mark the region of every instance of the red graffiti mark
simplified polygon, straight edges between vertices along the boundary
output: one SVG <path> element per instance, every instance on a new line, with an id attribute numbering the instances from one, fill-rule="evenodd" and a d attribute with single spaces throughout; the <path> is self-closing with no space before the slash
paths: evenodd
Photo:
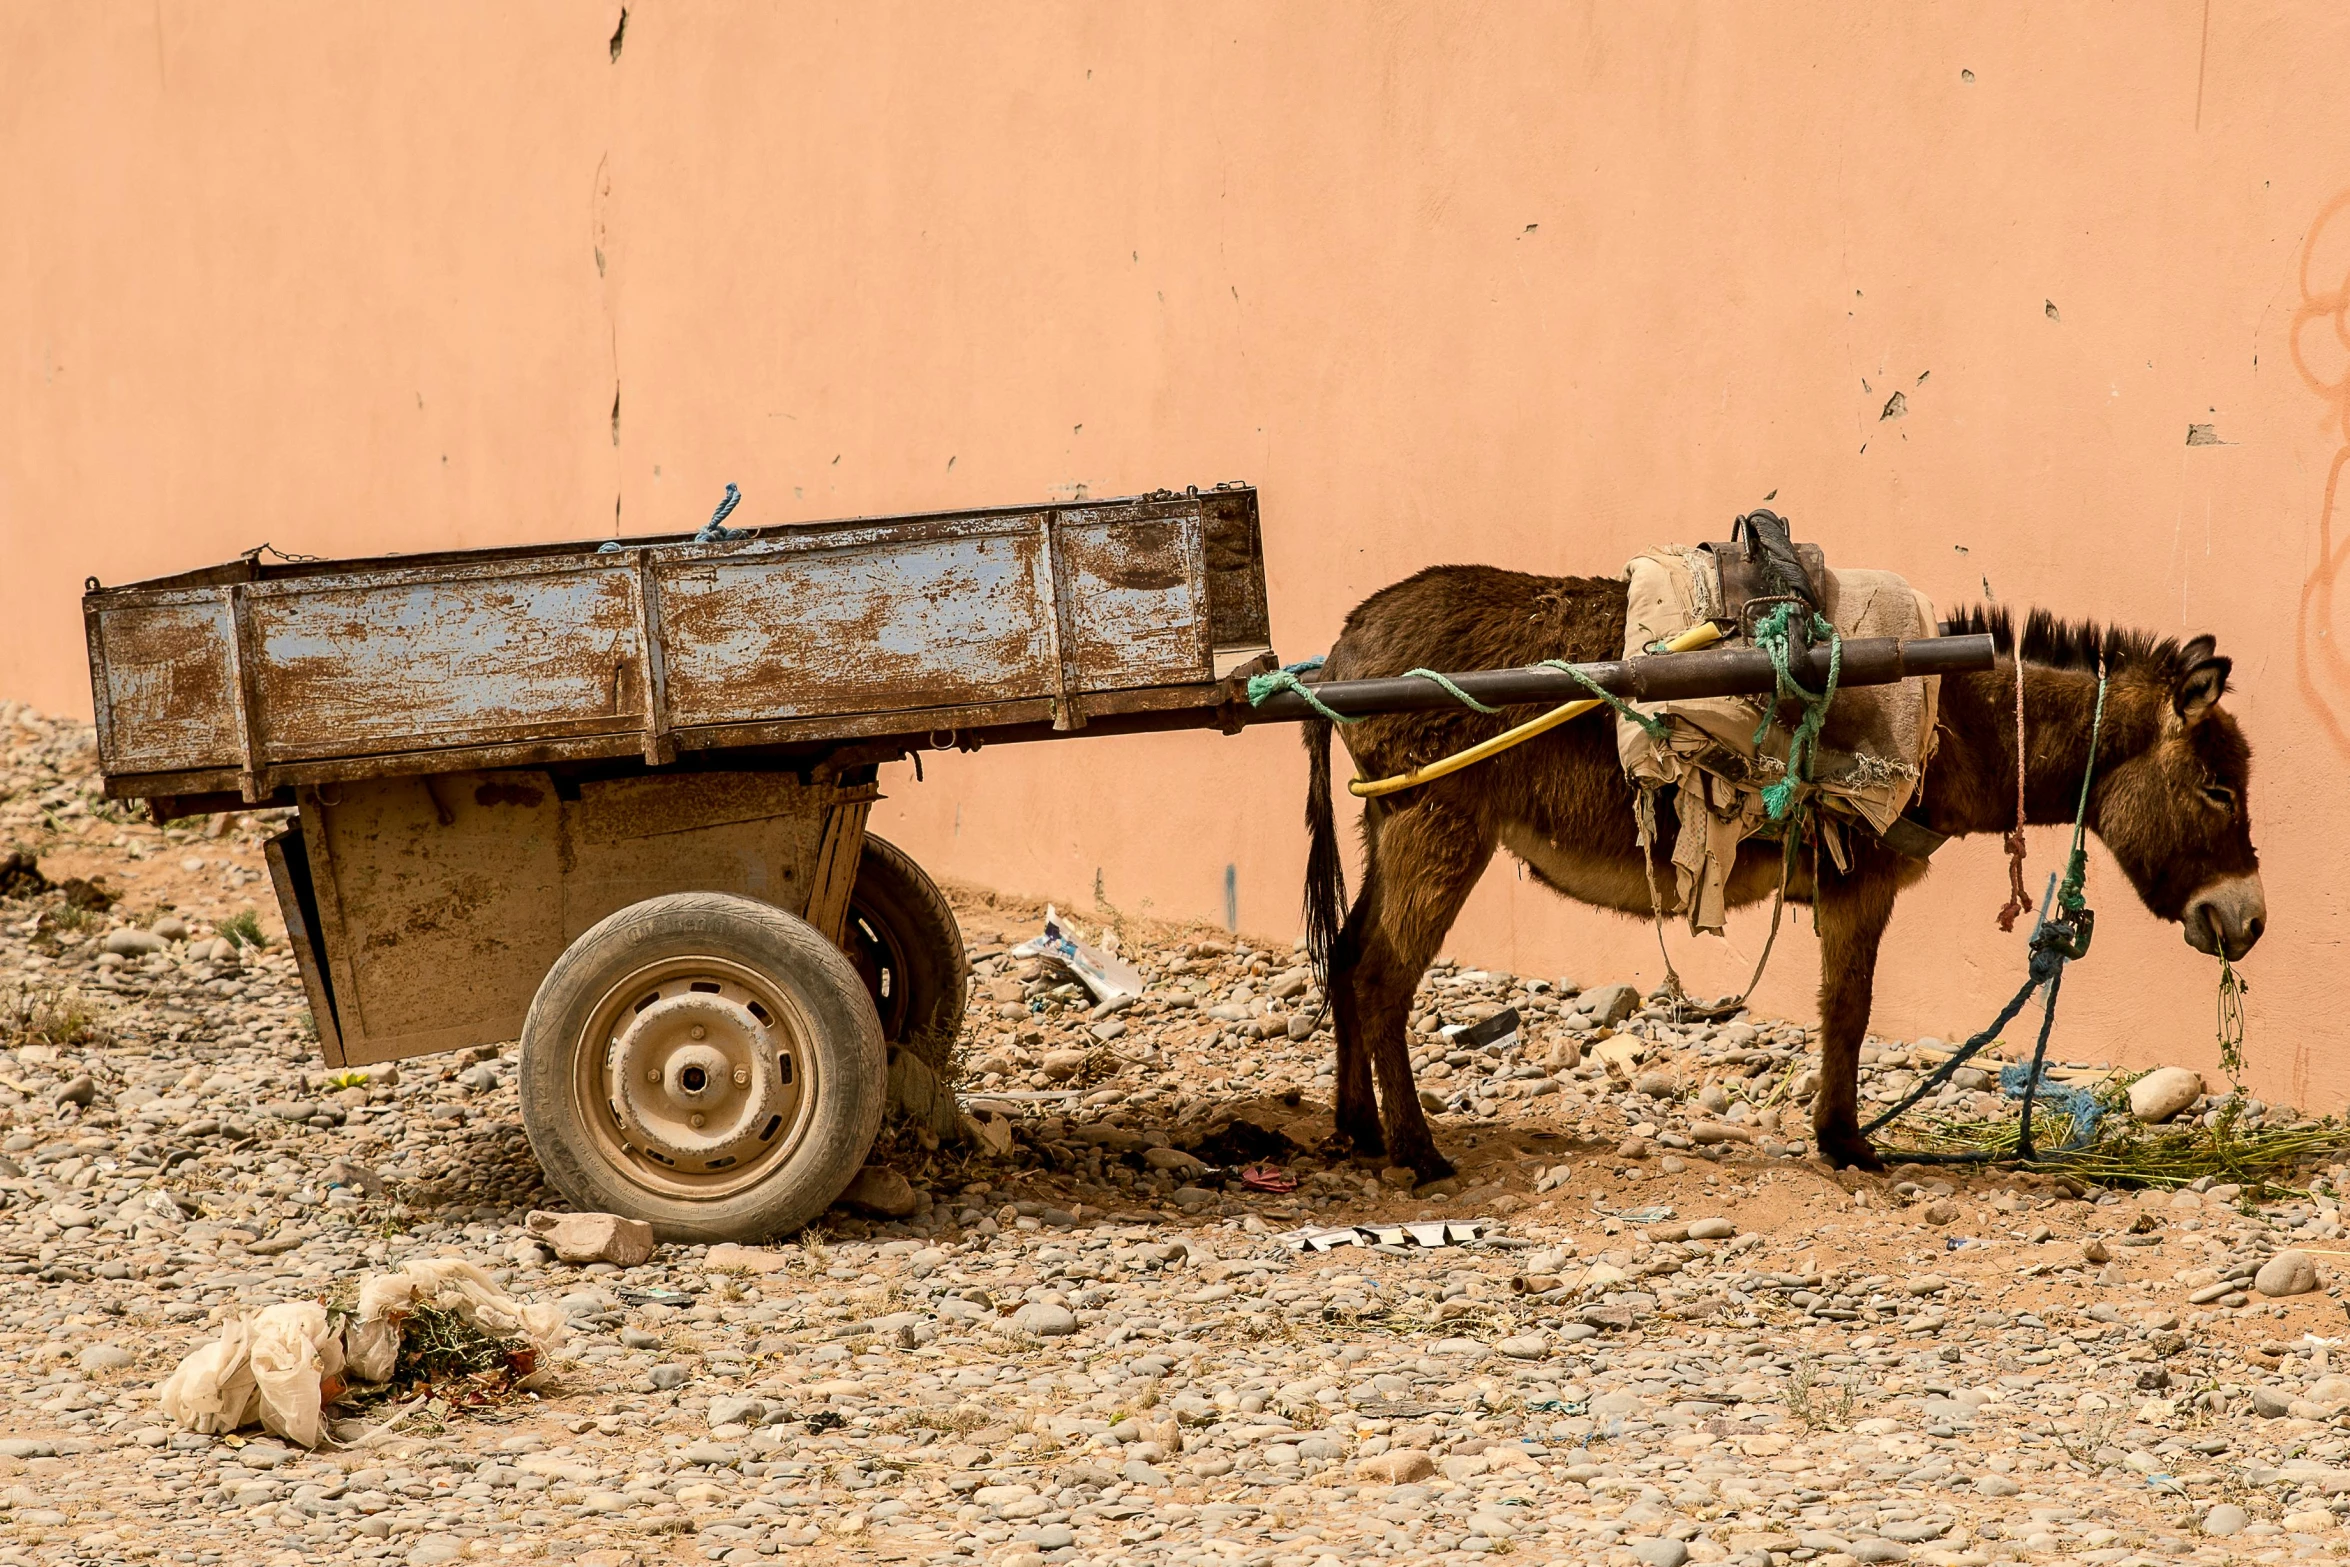
<path id="1" fill-rule="evenodd" d="M 2350 224 L 2334 221 L 2350 213 L 2350 191 L 2332 198 L 2312 223 L 2304 243 L 2299 272 L 2301 299 L 2291 324 L 2290 347 L 2293 363 L 2307 386 L 2327 402 L 2341 441 L 2329 464 L 2318 521 L 2318 556 L 2302 586 L 2296 623 L 2296 672 L 2299 685 L 2336 750 L 2350 757 L 2350 663 L 2334 635 L 2336 590 L 2350 565 L 2350 534 L 2339 534 L 2334 524 L 2344 471 L 2350 464 L 2350 243 L 2343 246 L 2341 279 L 2323 293 L 2311 281 L 2317 253 L 2330 228 L 2338 240 L 2350 242 Z M 2342 359 L 2332 380 L 2312 365 L 2309 338 L 2325 344 Z"/>

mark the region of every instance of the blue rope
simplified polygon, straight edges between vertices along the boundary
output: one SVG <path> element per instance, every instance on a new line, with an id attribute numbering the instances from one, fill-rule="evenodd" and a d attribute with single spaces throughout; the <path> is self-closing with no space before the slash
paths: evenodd
<path id="1" fill-rule="evenodd" d="M 730 529 L 721 525 L 740 503 L 741 493 L 736 483 L 730 482 L 725 485 L 725 495 L 714 510 L 709 521 L 695 536 L 695 543 L 727 542 L 748 538 L 755 533 L 756 529 Z"/>
<path id="2" fill-rule="evenodd" d="M 1607 690 L 1575 666 L 1563 660 L 1543 660 L 1537 667 L 1553 668 L 1567 675 L 1609 706 L 1618 717 L 1637 726 L 1653 741 L 1661 743 L 1668 739 L 1670 729 L 1664 721 L 1638 710 L 1614 693 Z"/>
<path id="3" fill-rule="evenodd" d="M 2065 1152 L 2085 1146 L 2094 1139 L 2096 1128 L 2107 1113 L 2107 1107 L 2086 1090 L 2073 1086 L 2049 1082 L 2044 1075 L 2034 1082 L 2035 1070 L 2045 1070 L 2034 1063 L 2003 1066 L 1999 1075 L 2001 1091 L 2009 1099 L 2022 1100 L 2029 1090 L 2041 1105 L 2065 1115 L 2073 1122 L 2075 1133 L 2072 1142 L 2048 1152 Z"/>
<path id="4" fill-rule="evenodd" d="M 730 482 L 725 485 L 725 495 L 715 509 L 709 521 L 694 537 L 694 543 L 731 542 L 755 536 L 756 528 L 731 529 L 721 525 L 740 503 L 741 493 L 737 484 Z M 597 554 L 619 553 L 624 547 L 620 541 L 614 540 L 599 545 Z"/>

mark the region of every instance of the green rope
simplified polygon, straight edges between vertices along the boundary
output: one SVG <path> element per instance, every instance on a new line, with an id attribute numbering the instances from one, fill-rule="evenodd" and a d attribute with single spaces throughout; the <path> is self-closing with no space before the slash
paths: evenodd
<path id="1" fill-rule="evenodd" d="M 1781 702 L 1793 699 L 1804 704 L 1804 715 L 1791 735 L 1785 777 L 1761 790 L 1769 817 L 1775 821 L 1786 819 L 1796 802 L 1799 790 L 1809 787 L 1818 749 L 1819 737 L 1840 680 L 1841 637 L 1818 611 L 1811 611 L 1811 636 L 1827 639 L 1831 657 L 1825 689 L 1816 695 L 1802 686 L 1791 673 L 1791 617 L 1797 605 L 1784 602 L 1756 624 L 1753 634 L 1754 645 L 1769 655 L 1775 674 L 1775 689 L 1751 742 L 1759 747 L 1766 738 Z"/>
<path id="2" fill-rule="evenodd" d="M 2085 820 L 2094 776 L 2107 688 L 2107 674 L 2101 658 L 2091 735 L 2066 870 L 2058 894 L 2059 903 L 2069 914 L 2083 908 L 2086 873 Z"/>
<path id="3" fill-rule="evenodd" d="M 1260 706 L 1273 694 L 1280 691 L 1294 691 L 1321 717 L 1340 725 L 1356 724 L 1373 715 L 1345 715 L 1327 706 L 1299 676 L 1321 668 L 1326 661 L 1325 656 L 1316 656 L 1271 672 L 1250 677 L 1245 689 L 1251 706 Z M 1432 681 L 1457 701 L 1481 714 L 1497 714 L 1501 709 L 1481 702 L 1462 689 L 1446 675 L 1435 670 L 1415 667 L 1404 672 L 1406 677 L 1416 677 Z"/>
<path id="4" fill-rule="evenodd" d="M 1343 726 L 1360 723 L 1366 715 L 1345 715 L 1327 706 L 1298 675 L 1322 667 L 1324 656 L 1317 656 L 1268 673 L 1250 676 L 1245 687 L 1251 707 L 1260 706 L 1277 691 L 1295 691 L 1318 715 L 1331 722 Z"/>
<path id="5" fill-rule="evenodd" d="M 1617 716 L 1641 729 L 1653 741 L 1661 743 L 1667 740 L 1670 730 L 1665 722 L 1632 706 L 1614 693 L 1607 690 L 1575 666 L 1562 660 L 1543 660 L 1537 667 L 1549 667 L 1564 673 L 1613 709 Z"/>
<path id="6" fill-rule="evenodd" d="M 1431 669 L 1415 667 L 1404 672 L 1406 677 L 1418 677 L 1432 681 L 1461 703 L 1482 714 L 1497 714 L 1502 709 L 1484 704 L 1464 691 L 1445 675 Z"/>

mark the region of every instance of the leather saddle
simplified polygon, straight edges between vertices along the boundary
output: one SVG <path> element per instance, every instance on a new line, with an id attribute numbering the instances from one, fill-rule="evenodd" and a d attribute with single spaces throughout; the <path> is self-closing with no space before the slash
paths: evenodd
<path id="1" fill-rule="evenodd" d="M 1826 566 L 1823 551 L 1816 545 L 1793 542 L 1789 521 L 1769 510 L 1757 510 L 1735 519 L 1730 540 L 1700 544 L 1697 548 L 1713 560 L 1716 618 L 1726 633 L 1751 633 L 1754 621 L 1778 604 L 1792 600 L 1818 613 L 1826 603 Z"/>

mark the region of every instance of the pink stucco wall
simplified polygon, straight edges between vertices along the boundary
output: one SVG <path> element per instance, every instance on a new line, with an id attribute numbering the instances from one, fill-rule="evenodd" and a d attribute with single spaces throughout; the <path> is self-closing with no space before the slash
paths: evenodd
<path id="1" fill-rule="evenodd" d="M 684 527 L 735 479 L 754 522 L 1248 479 L 1262 485 L 1278 641 L 1288 657 L 1326 646 L 1346 608 L 1379 584 L 1440 559 L 1609 572 L 1644 543 L 1707 536 L 1769 494 L 1837 559 L 1901 569 L 1950 607 L 1982 594 L 2221 638 L 2255 745 L 2272 933 L 2250 964 L 2256 1086 L 2328 1107 L 2350 1094 L 2339 986 L 2350 687 L 2332 585 L 2350 551 L 2332 487 L 2349 445 L 2350 9 L 2316 0 L 2000 5 L 641 5 L 613 58 L 617 5 L 92 3 L 0 9 L 0 693 L 86 712 L 77 588 L 211 562 L 263 541 L 324 554 Z M 1095 741 L 894 769 L 880 823 L 943 874 L 1136 910 L 1221 918 L 1229 863 L 1245 929 L 1293 933 L 1303 766 L 1290 733 Z M 2212 971 L 2099 867 L 2100 948 L 2068 984 L 2067 1054 L 2209 1063 Z M 2021 945 L 1990 926 L 2003 887 L 1995 843 L 1955 846 L 1898 916 L 1878 1017 L 1891 1030 L 1962 1031 L 2012 985 Z M 1515 970 L 1654 979 L 1647 931 L 1551 900 L 1498 862 L 1456 936 L 1460 955 Z M 1760 936 L 1750 919 L 1725 943 L 1682 943 L 1695 982 L 1729 986 Z M 1813 973 L 1801 932 L 1768 982 L 1769 1005 L 1803 1012 Z"/>

